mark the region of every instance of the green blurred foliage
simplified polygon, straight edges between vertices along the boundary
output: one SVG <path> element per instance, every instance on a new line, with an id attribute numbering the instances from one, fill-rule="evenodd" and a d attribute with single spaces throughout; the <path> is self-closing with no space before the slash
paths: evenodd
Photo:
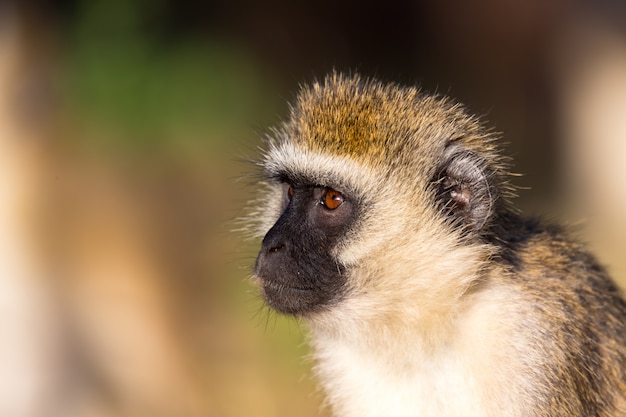
<path id="1" fill-rule="evenodd" d="M 118 134 L 97 136 L 98 140 L 123 140 L 133 145 L 150 146 L 157 142 L 197 136 L 202 133 L 205 146 L 228 140 L 227 132 L 250 130 L 252 121 L 265 120 L 274 113 L 277 106 L 266 101 L 273 84 L 242 46 L 233 41 L 194 35 L 174 35 L 166 33 L 166 11 L 163 0 L 154 2 L 114 0 L 110 1 L 79 1 L 73 24 L 69 30 L 69 53 L 66 70 L 71 112 L 85 126 L 104 128 Z"/>

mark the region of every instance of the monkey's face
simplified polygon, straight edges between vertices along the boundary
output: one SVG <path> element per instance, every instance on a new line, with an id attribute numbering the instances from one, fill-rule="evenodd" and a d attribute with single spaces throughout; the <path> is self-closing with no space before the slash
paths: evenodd
<path id="1" fill-rule="evenodd" d="M 260 253 L 256 263 L 256 275 L 262 286 L 264 296 L 268 304 L 280 312 L 298 314 L 314 311 L 341 299 L 345 291 L 346 281 L 345 268 L 336 261 L 331 254 L 331 250 L 338 242 L 343 240 L 357 217 L 357 205 L 351 196 L 341 191 L 332 188 L 291 181 L 282 184 L 281 208 L 282 213 L 277 221 L 264 237 Z"/>

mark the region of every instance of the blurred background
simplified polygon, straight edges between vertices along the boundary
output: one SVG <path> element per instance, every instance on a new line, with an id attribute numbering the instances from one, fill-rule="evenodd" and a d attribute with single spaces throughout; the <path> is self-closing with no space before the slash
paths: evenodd
<path id="1" fill-rule="evenodd" d="M 0 3 L 0 382 L 0 417 L 169 416 L 328 416 L 312 379 L 302 324 L 268 312 L 248 279 L 259 242 L 245 241 L 231 223 L 255 189 L 244 176 L 252 170 L 245 160 L 256 157 L 259 137 L 282 118 L 299 85 L 332 70 L 353 70 L 456 97 L 505 135 L 507 153 L 515 157 L 522 209 L 573 225 L 621 284 L 626 284 L 626 1 L 522 0 L 339 2 L 144 0 L 5 1 Z"/>

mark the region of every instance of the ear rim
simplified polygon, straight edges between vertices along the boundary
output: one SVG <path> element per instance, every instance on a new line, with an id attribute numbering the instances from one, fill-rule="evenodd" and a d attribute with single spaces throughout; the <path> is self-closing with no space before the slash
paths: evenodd
<path id="1" fill-rule="evenodd" d="M 469 149 L 457 142 L 452 142 L 446 148 L 443 154 L 443 162 L 439 165 L 431 182 L 434 186 L 437 204 L 454 228 L 462 228 L 465 233 L 474 235 L 483 232 L 487 232 L 489 222 L 493 218 L 496 211 L 496 203 L 499 197 L 496 175 L 496 170 L 489 166 L 487 160 L 478 153 Z"/>

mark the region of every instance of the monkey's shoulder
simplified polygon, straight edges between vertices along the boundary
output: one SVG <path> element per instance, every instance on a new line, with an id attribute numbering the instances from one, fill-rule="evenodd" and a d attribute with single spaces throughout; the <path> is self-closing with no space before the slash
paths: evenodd
<path id="1" fill-rule="evenodd" d="M 534 282 L 540 279 L 542 286 L 553 281 L 557 285 L 569 286 L 574 285 L 582 285 L 597 286 L 596 290 L 615 292 L 617 287 L 605 269 L 583 243 L 567 228 L 538 218 L 526 218 L 515 215 L 510 215 L 501 220 L 499 228 L 495 233 L 498 237 L 497 244 L 501 249 L 500 253 L 504 264 L 512 271 L 517 280 Z"/>
<path id="2" fill-rule="evenodd" d="M 525 286 L 546 296 L 551 293 L 555 294 L 576 292 L 579 296 L 585 295 L 590 298 L 603 298 L 604 302 L 613 301 L 626 313 L 624 299 L 619 287 L 596 258 L 580 240 L 575 238 L 573 233 L 567 228 L 535 218 L 526 218 L 515 216 L 507 219 L 505 228 L 499 232 L 503 238 L 500 242 L 503 263 L 508 269 L 513 280 L 520 285 Z"/>
<path id="3" fill-rule="evenodd" d="M 512 219 L 507 233 L 508 241 L 505 249 L 515 253 L 515 257 L 503 262 L 507 265 L 503 280 L 521 296 L 524 313 L 528 319 L 522 324 L 537 335 L 532 337 L 544 338 L 548 334 L 555 338 L 552 345 L 560 352 L 568 352 L 573 357 L 578 357 L 579 363 L 585 364 L 581 371 L 612 362 L 613 366 L 626 367 L 626 303 L 622 290 L 593 255 L 588 250 L 568 229 L 536 219 Z"/>

